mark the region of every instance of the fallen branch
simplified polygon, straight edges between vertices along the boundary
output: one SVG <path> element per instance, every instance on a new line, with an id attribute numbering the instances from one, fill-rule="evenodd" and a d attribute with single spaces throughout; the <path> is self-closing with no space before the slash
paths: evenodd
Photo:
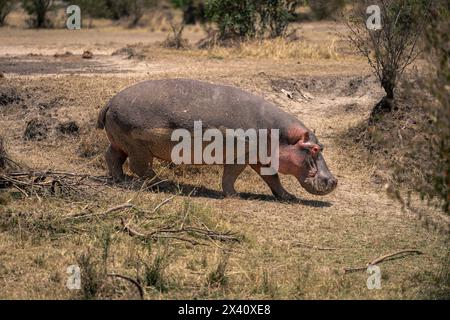
<path id="1" fill-rule="evenodd" d="M 114 212 L 120 211 L 126 209 L 133 209 L 137 211 L 144 212 L 146 212 L 143 210 L 138 208 L 134 205 L 130 203 L 126 203 L 113 207 L 109 209 L 102 213 L 99 213 L 99 215 L 107 215 Z"/>
<path id="2" fill-rule="evenodd" d="M 126 203 L 110 208 L 107 211 L 95 213 L 82 215 L 83 214 L 75 215 L 71 215 L 66 217 L 66 219 L 80 219 L 89 218 L 108 215 L 112 213 L 127 209 L 132 209 L 139 212 L 144 213 L 148 213 L 148 211 L 146 211 L 130 203 Z"/>
<path id="3" fill-rule="evenodd" d="M 130 277 L 118 274 L 117 274 L 112 273 L 107 275 L 110 277 L 114 277 L 125 280 L 131 283 L 137 288 L 141 299 L 144 300 L 145 300 L 145 291 L 141 284 L 136 280 Z"/>
<path id="4" fill-rule="evenodd" d="M 323 247 L 312 245 L 311 245 L 304 243 L 298 242 L 293 244 L 295 245 L 293 246 L 298 247 L 303 247 L 311 249 L 313 249 L 321 251 L 332 251 L 339 250 L 339 248 L 329 247 Z"/>
<path id="5" fill-rule="evenodd" d="M 147 233 L 143 233 L 134 229 L 128 225 L 122 217 L 121 221 L 122 231 L 128 234 L 133 237 L 137 237 L 141 238 L 145 240 L 157 240 L 162 238 L 169 239 L 173 239 L 191 243 L 193 245 L 206 245 L 206 244 L 197 240 L 179 236 L 181 234 L 189 235 L 193 235 L 212 240 L 224 241 L 229 242 L 240 242 L 240 239 L 233 234 L 229 232 L 225 233 L 221 233 L 209 230 L 192 227 L 186 227 L 178 229 L 172 229 L 172 227 L 164 228 L 160 229 Z"/>
<path id="6" fill-rule="evenodd" d="M 423 252 L 415 249 L 410 249 L 408 250 L 402 250 L 387 254 L 377 258 L 366 264 L 367 265 L 363 267 L 349 268 L 344 268 L 344 273 L 351 273 L 361 271 L 365 271 L 370 266 L 379 264 L 383 262 L 391 260 L 396 256 L 403 254 L 405 255 L 398 257 L 395 258 L 398 259 L 403 258 L 409 255 L 414 254 L 420 255 L 424 253 Z"/>
<path id="7" fill-rule="evenodd" d="M 0 188 L 13 188 L 17 189 L 22 193 L 28 196 L 43 194 L 60 195 L 69 196 L 71 195 L 86 196 L 86 189 L 89 188 L 98 192 L 98 190 L 85 181 L 91 176 L 85 175 L 80 175 L 69 173 L 57 173 L 49 171 L 45 172 L 38 172 L 30 170 L 18 172 L 0 172 Z"/>
<path id="8" fill-rule="evenodd" d="M 141 238 L 144 240 L 150 240 L 155 241 L 161 238 L 166 238 L 166 239 L 170 238 L 173 239 L 190 243 L 193 245 L 207 245 L 203 243 L 195 240 L 194 240 L 177 236 L 173 236 L 169 235 L 159 234 L 156 232 L 152 232 L 148 234 L 145 234 L 135 230 L 127 224 L 126 224 L 124 219 L 121 219 L 122 229 L 124 232 L 133 237 L 136 237 Z"/>
<path id="9" fill-rule="evenodd" d="M 286 95 L 289 99 L 293 99 L 293 92 L 288 91 L 284 89 L 281 89 L 281 92 Z"/>
<path id="10" fill-rule="evenodd" d="M 153 213 L 155 213 L 163 206 L 169 202 L 177 196 L 175 195 L 173 196 L 172 196 L 166 199 L 157 205 L 153 211 Z"/>

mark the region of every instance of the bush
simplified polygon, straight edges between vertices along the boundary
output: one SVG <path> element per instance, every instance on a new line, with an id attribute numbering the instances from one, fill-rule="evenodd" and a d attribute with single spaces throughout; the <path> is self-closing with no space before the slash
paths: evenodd
<path id="1" fill-rule="evenodd" d="M 78 0 L 77 3 L 81 8 L 82 16 L 86 16 L 92 19 L 95 18 L 105 18 L 114 20 L 118 20 L 124 18 L 130 18 L 129 26 L 134 27 L 138 25 L 144 14 L 145 9 L 156 5 L 157 1 L 155 0 L 119 0 L 115 1 L 107 0 Z M 70 1 L 64 1 L 68 5 L 73 3 Z M 89 27 L 92 23 L 92 20 L 89 24 Z"/>
<path id="2" fill-rule="evenodd" d="M 14 0 L 0 0 L 0 26 L 3 26 L 5 22 L 5 20 L 8 15 L 12 10 L 14 8 L 15 2 Z"/>
<path id="3" fill-rule="evenodd" d="M 410 64 L 414 62 L 420 52 L 417 48 L 418 41 L 422 33 L 422 29 L 427 17 L 424 0 L 366 0 L 354 9 L 348 22 L 348 26 L 350 30 L 349 40 L 357 49 L 362 54 L 367 58 L 382 86 L 386 93 L 386 97 L 374 108 L 370 119 L 375 121 L 379 114 L 390 112 L 392 109 L 395 91 L 399 78 Z M 366 8 L 374 4 L 379 5 L 381 12 L 382 29 L 378 30 L 372 30 L 368 28 L 366 24 L 368 17 L 366 13 Z"/>
<path id="4" fill-rule="evenodd" d="M 258 36 L 262 39 L 266 34 L 268 30 L 271 37 L 283 36 L 291 20 L 298 1 L 282 0 L 244 0 L 240 1 L 228 0 L 208 0 L 206 4 L 206 15 L 209 20 L 217 24 L 219 35 L 219 40 L 236 39 L 243 40 L 252 39 Z"/>
<path id="5" fill-rule="evenodd" d="M 288 27 L 289 23 L 293 20 L 295 11 L 298 1 L 273 0 L 269 0 L 264 2 L 260 7 L 260 19 L 262 26 L 260 31 L 265 32 L 266 26 L 269 30 L 270 38 L 274 38 L 284 36 Z"/>
<path id="6" fill-rule="evenodd" d="M 232 0 L 208 0 L 206 8 L 206 14 L 209 19 L 217 24 L 219 31 L 219 37 L 223 40 L 231 38 L 238 38 L 242 39 L 247 38 L 253 38 L 256 34 L 256 10 L 255 1 L 249 0 L 236 1 Z"/>
<path id="7" fill-rule="evenodd" d="M 312 13 L 316 19 L 321 20 L 331 18 L 335 14 L 345 7 L 346 0 L 308 0 L 308 4 L 311 9 Z"/>
<path id="8" fill-rule="evenodd" d="M 424 165 L 423 177 L 425 177 L 425 181 L 417 181 L 416 188 L 422 197 L 438 205 L 446 214 L 450 213 L 450 97 L 449 93 L 450 83 L 450 47 L 448 46 L 450 39 L 448 31 L 450 27 L 450 14 L 448 4 L 445 0 L 438 0 L 433 2 L 430 11 L 432 18 L 427 25 L 425 32 L 426 55 L 429 62 L 429 74 L 425 76 L 422 85 L 426 90 L 434 99 L 434 103 L 429 104 L 425 104 L 425 110 L 428 114 L 431 124 L 426 127 L 427 134 L 429 138 L 429 142 L 425 149 L 421 146 L 415 145 L 415 152 L 422 152 L 426 151 L 430 156 L 430 161 Z"/>
<path id="9" fill-rule="evenodd" d="M 171 0 L 172 4 L 177 8 L 181 9 L 183 12 L 183 23 L 186 25 L 190 24 L 194 24 L 198 22 L 203 23 L 205 22 L 205 4 L 203 0 Z"/>
<path id="10" fill-rule="evenodd" d="M 25 11 L 30 15 L 30 20 L 29 18 L 28 23 L 31 27 L 38 28 L 42 28 L 51 27 L 51 23 L 47 16 L 48 12 L 55 8 L 53 0 L 23 0 L 22 5 Z"/>
<path id="11" fill-rule="evenodd" d="M 171 27 L 172 33 L 168 35 L 168 36 L 164 42 L 162 43 L 163 47 L 177 49 L 183 49 L 187 47 L 188 46 L 188 42 L 187 40 L 183 38 L 184 24 L 182 24 L 178 25 L 172 22 L 171 23 Z"/>

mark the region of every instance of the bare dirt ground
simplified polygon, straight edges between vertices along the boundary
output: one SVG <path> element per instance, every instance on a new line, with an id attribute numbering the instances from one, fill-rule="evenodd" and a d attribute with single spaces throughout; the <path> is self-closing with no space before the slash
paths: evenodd
<path id="1" fill-rule="evenodd" d="M 449 296 L 449 288 L 439 282 L 448 248 L 443 236 L 429 230 L 401 211 L 399 204 L 387 196 L 382 185 L 373 180 L 374 167 L 357 150 L 343 149 L 337 138 L 349 128 L 366 119 L 372 107 L 383 95 L 364 59 L 350 54 L 334 33 L 343 27 L 325 23 L 310 23 L 303 26 L 301 32 L 304 42 L 313 43 L 312 47 L 302 46 L 296 54 L 285 56 L 281 53 L 274 56 L 249 49 L 246 53 L 225 49 L 176 51 L 162 48 L 156 42 L 165 39 L 165 33 L 144 30 L 98 29 L 75 32 L 60 30 L 38 31 L 0 28 L 0 69 L 5 77 L 0 79 L 0 88 L 14 91 L 13 99 L 0 105 L 0 133 L 6 140 L 9 154 L 15 161 L 37 170 L 58 170 L 102 176 L 106 171 L 102 155 L 107 143 L 103 132 L 94 130 L 98 111 L 112 96 L 123 88 L 142 80 L 181 77 L 233 85 L 263 96 L 296 116 L 315 132 L 325 146 L 325 158 L 340 182 L 334 193 L 325 197 L 315 197 L 305 192 L 294 179 L 283 177 L 285 187 L 300 198 L 294 203 L 283 203 L 275 200 L 263 182 L 248 169 L 236 183 L 242 198 L 223 199 L 220 193 L 220 168 L 196 167 L 169 168 L 167 164 L 158 164 L 160 177 L 171 180 L 176 188 L 159 192 L 135 186 L 97 185 L 84 196 L 37 196 L 10 189 L 1 191 L 0 214 L 0 298 L 138 298 L 137 288 L 127 282 L 105 274 L 117 273 L 141 280 L 147 298 L 159 299 L 178 298 L 372 299 L 411 299 Z M 237 233 L 242 240 L 238 243 L 201 238 L 203 245 L 172 238 L 152 240 L 129 236 L 120 226 L 121 218 L 138 230 L 152 231 L 171 226 L 183 227 L 189 225 Z M 369 275 L 365 271 L 345 274 L 343 268 L 364 266 L 377 257 L 403 249 L 417 249 L 424 253 L 381 263 L 382 289 L 370 291 L 365 283 Z M 79 264 L 83 273 L 82 290 L 68 290 L 66 268 Z M 44 136 L 38 140 L 26 140 L 23 136 L 28 122 L 33 119 L 45 124 Z M 57 125 L 74 120 L 80 128 L 76 133 L 62 134 Z M 116 50 L 134 43 L 137 56 L 112 55 Z M 129 202 L 142 210 L 126 209 L 104 214 L 107 209 Z M 193 43 L 202 37 L 201 31 L 187 30 L 187 38 Z M 84 50 L 93 51 L 94 59 L 81 59 Z M 294 99 L 286 98 L 281 89 L 294 92 Z M 153 209 L 169 198 L 157 211 Z"/>

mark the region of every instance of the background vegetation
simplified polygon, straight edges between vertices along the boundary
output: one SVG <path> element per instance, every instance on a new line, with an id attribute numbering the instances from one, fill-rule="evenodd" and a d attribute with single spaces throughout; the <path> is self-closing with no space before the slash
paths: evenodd
<path id="1" fill-rule="evenodd" d="M 0 0 L 1 53 L 0 60 L 0 136 L 0 180 L 0 297 L 65 298 L 99 299 L 106 298 L 446 298 L 450 296 L 448 244 L 449 182 L 449 14 L 447 1 L 374 0 L 382 10 L 384 29 L 377 31 L 366 30 L 364 4 L 360 1 L 223 0 L 121 1 L 78 1 L 82 10 L 83 30 L 73 32 L 68 40 L 64 26 L 66 1 Z M 264 185 L 248 171 L 238 182 L 243 199 L 221 199 L 218 187 L 220 169 L 172 167 L 157 162 L 158 173 L 175 183 L 170 190 L 159 192 L 140 181 L 118 186 L 105 183 L 103 153 L 107 143 L 104 133 L 93 130 L 98 110 L 120 89 L 147 78 L 188 77 L 236 86 L 261 95 L 308 123 L 328 145 L 324 155 L 339 175 L 340 188 L 326 199 L 305 196 L 296 203 L 279 203 L 270 198 Z M 421 249 L 425 253 L 383 263 L 383 291 L 367 291 L 364 272 L 342 273 L 345 268 L 360 266 L 385 253 L 412 247 Z M 72 292 L 65 288 L 65 267 L 76 262 L 83 270 L 83 290 Z M 65 168 L 66 174 L 49 173 L 49 168 Z M 298 184 L 287 179 L 287 188 L 298 191 Z M 87 173 L 82 175 L 70 175 L 70 171 Z"/>

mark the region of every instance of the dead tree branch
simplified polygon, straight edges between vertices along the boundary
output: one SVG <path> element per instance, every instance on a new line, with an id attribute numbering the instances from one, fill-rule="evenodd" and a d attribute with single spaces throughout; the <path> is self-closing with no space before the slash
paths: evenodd
<path id="1" fill-rule="evenodd" d="M 113 277 L 125 280 L 133 284 L 137 289 L 142 300 L 145 300 L 145 291 L 141 284 L 136 280 L 130 277 L 119 274 L 111 273 L 107 275 L 110 277 Z"/>
<path id="2" fill-rule="evenodd" d="M 402 250 L 387 254 L 377 258 L 366 264 L 367 265 L 363 267 L 349 268 L 344 268 L 344 273 L 350 273 L 367 270 L 368 267 L 372 265 L 376 265 L 393 259 L 397 259 L 404 258 L 410 255 L 415 254 L 419 255 L 423 254 L 423 252 L 419 250 L 413 249 L 408 249 L 406 250 Z"/>
<path id="3" fill-rule="evenodd" d="M 173 239 L 190 243 L 193 245 L 208 245 L 205 243 L 185 236 L 190 236 L 197 237 L 205 239 L 221 241 L 226 242 L 240 242 L 241 240 L 231 232 L 222 233 L 210 230 L 193 227 L 185 227 L 177 229 L 171 226 L 166 228 L 162 228 L 148 233 L 144 233 L 136 230 L 128 224 L 126 223 L 124 219 L 121 219 L 122 231 L 133 237 L 137 237 L 146 240 L 150 240 L 155 241 L 159 239 Z"/>

